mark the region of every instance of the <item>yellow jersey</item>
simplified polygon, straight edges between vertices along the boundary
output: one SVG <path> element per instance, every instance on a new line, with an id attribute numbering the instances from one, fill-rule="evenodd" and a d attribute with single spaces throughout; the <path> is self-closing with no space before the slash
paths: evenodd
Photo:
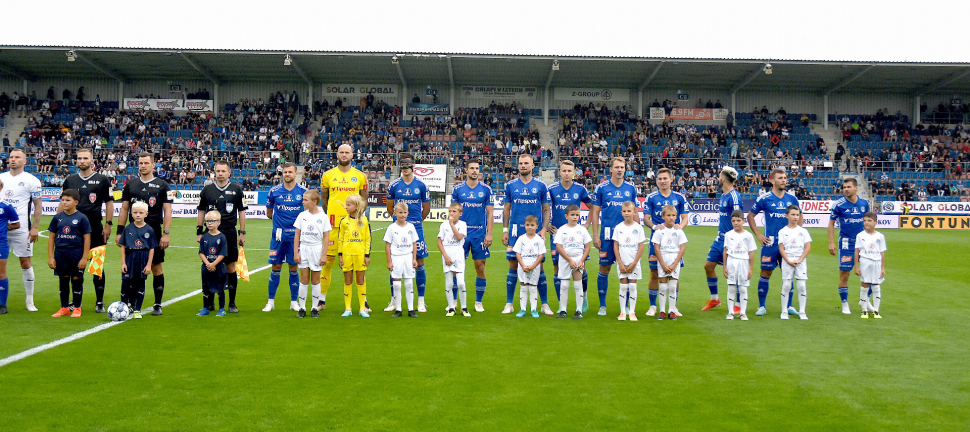
<path id="1" fill-rule="evenodd" d="M 365 174 L 357 169 L 352 167 L 345 173 L 340 170 L 338 165 L 324 173 L 321 179 L 321 188 L 328 190 L 329 194 L 326 211 L 331 217 L 332 225 L 336 226 L 336 222 L 343 216 L 347 215 L 344 205 L 349 196 L 367 190 L 367 179 Z"/>
<path id="2" fill-rule="evenodd" d="M 337 245 L 337 250 L 338 254 L 347 255 L 361 255 L 366 256 L 370 254 L 371 246 L 371 236 L 369 223 L 366 217 L 362 217 L 361 223 L 351 217 L 344 217 L 340 223 Z"/>

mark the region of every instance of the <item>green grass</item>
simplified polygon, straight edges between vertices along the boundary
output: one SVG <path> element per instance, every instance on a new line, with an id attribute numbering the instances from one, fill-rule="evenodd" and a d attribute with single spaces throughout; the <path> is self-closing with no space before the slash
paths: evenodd
<path id="1" fill-rule="evenodd" d="M 79 430 L 446 430 L 568 429 L 631 430 L 662 428 L 689 430 L 967 430 L 970 423 L 970 380 L 965 368 L 970 357 L 966 319 L 968 234 L 955 231 L 886 231 L 889 251 L 881 321 L 840 314 L 835 257 L 828 256 L 824 230 L 810 229 L 816 243 L 809 264 L 809 322 L 777 320 L 780 277 L 773 278 L 768 317 L 752 317 L 751 322 L 724 321 L 724 309 L 701 313 L 708 292 L 702 268 L 715 228 L 688 228 L 687 266 L 682 273 L 680 308 L 686 315 L 678 322 L 643 319 L 647 296 L 643 296 L 640 323 L 616 322 L 617 303 L 614 271 L 606 318 L 590 314 L 585 320 L 519 319 L 499 313 L 505 301 L 504 278 L 508 266 L 498 245 L 488 263 L 489 287 L 485 297 L 486 313 L 446 319 L 439 255 L 427 259 L 429 312 L 418 319 L 393 319 L 379 311 L 371 318 L 340 318 L 342 285 L 336 283 L 322 318 L 297 320 L 287 308 L 286 272 L 275 313 L 258 312 L 265 302 L 268 271 L 254 274 L 251 283 L 240 282 L 239 314 L 222 318 L 193 316 L 202 303 L 198 296 L 167 307 L 163 316 L 128 322 L 0 368 L 0 396 L 3 430 L 49 430 L 66 427 Z M 57 308 L 56 280 L 46 265 L 46 239 L 40 239 L 35 251 L 38 314 L 23 310 L 23 290 L 15 260 L 10 260 L 11 313 L 0 317 L 0 358 L 107 322 L 106 316 L 93 314 L 93 290 L 88 279 L 83 318 L 48 318 Z M 168 299 L 199 288 L 199 263 L 194 249 L 193 220 L 175 220 L 173 243 L 165 263 Z M 250 221 L 247 256 L 252 270 L 264 265 L 270 229 L 266 221 Z M 371 305 L 380 310 L 390 296 L 382 253 L 376 253 L 368 276 Z M 110 298 L 118 296 L 117 251 L 112 247 L 107 266 Z M 858 278 L 850 279 L 851 304 L 857 313 Z M 595 307 L 595 270 L 591 291 Z"/>

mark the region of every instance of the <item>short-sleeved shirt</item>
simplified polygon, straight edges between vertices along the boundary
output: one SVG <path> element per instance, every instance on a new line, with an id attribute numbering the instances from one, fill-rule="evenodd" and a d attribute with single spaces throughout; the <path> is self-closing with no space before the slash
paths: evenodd
<path id="1" fill-rule="evenodd" d="M 687 215 L 690 211 L 689 203 L 684 195 L 680 193 L 671 191 L 669 195 L 665 196 L 658 191 L 648 195 L 644 203 L 644 216 L 649 217 L 654 226 L 660 225 L 664 225 L 663 212 L 663 208 L 669 205 L 673 205 L 677 210 L 677 218 L 675 221 L 675 225 L 680 223 L 682 215 Z"/>
<path id="2" fill-rule="evenodd" d="M 856 236 L 855 241 L 856 250 L 859 250 L 859 255 L 860 259 L 867 259 L 877 261 L 881 261 L 882 259 L 881 253 L 886 251 L 887 247 L 884 235 L 878 231 L 872 234 L 863 231 Z"/>
<path id="3" fill-rule="evenodd" d="M 791 259 L 796 259 L 800 257 L 804 251 L 807 244 L 812 241 L 810 234 L 805 228 L 796 225 L 796 228 L 784 227 L 778 233 L 778 244 L 783 245 L 786 255 Z"/>
<path id="4" fill-rule="evenodd" d="M 300 240 L 301 246 L 322 246 L 324 241 L 328 239 L 327 233 L 333 230 L 332 229 L 328 215 L 320 209 L 317 213 L 313 214 L 308 211 L 304 211 L 299 214 L 293 224 L 293 228 L 300 231 Z"/>
<path id="5" fill-rule="evenodd" d="M 756 215 L 761 212 L 765 212 L 765 226 L 764 235 L 767 237 L 776 237 L 781 229 L 788 225 L 787 212 L 788 205 L 799 205 L 797 198 L 789 192 L 784 193 L 780 199 L 774 192 L 770 192 L 757 199 L 750 212 L 751 214 Z"/>
<path id="6" fill-rule="evenodd" d="M 733 212 L 739 210 L 743 211 L 743 202 L 740 194 L 736 189 L 732 189 L 729 193 L 722 194 L 719 204 L 719 222 L 718 237 L 723 238 L 725 234 L 733 230 L 733 224 L 731 220 L 731 216 Z"/>
<path id="7" fill-rule="evenodd" d="M 7 242 L 8 225 L 20 221 L 19 216 L 14 208 L 5 202 L 0 202 L 0 244 L 6 244 Z"/>
<path id="8" fill-rule="evenodd" d="M 103 218 L 102 213 L 102 207 L 105 202 L 113 201 L 113 197 L 111 193 L 111 181 L 104 175 L 98 173 L 94 173 L 87 177 L 82 177 L 78 174 L 74 174 L 68 177 L 62 184 L 62 190 L 74 189 L 78 191 L 80 196 L 79 202 L 76 209 L 87 217 L 92 226 L 100 225 Z"/>
<path id="9" fill-rule="evenodd" d="M 60 212 L 51 220 L 48 231 L 54 235 L 54 243 L 56 248 L 61 249 L 82 251 L 84 246 L 84 240 L 83 235 L 91 233 L 91 227 L 87 218 L 82 213 L 75 211 L 72 215 L 65 212 Z"/>
<path id="10" fill-rule="evenodd" d="M 862 198 L 858 198 L 854 204 L 844 197 L 836 201 L 833 205 L 830 212 L 830 220 L 838 221 L 839 225 L 839 236 L 854 240 L 858 234 L 864 231 L 863 218 L 864 214 L 870 211 L 870 207 L 868 201 Z"/>
<path id="11" fill-rule="evenodd" d="M 577 183 L 572 183 L 569 188 L 565 188 L 561 183 L 557 182 L 549 186 L 548 190 L 552 211 L 552 225 L 558 228 L 567 224 L 566 212 L 567 206 L 575 204 L 581 208 L 583 204 L 591 204 L 592 202 L 587 189 L 583 186 Z"/>
<path id="12" fill-rule="evenodd" d="M 133 220 L 130 213 L 133 205 L 138 202 L 145 202 L 149 207 L 147 216 L 145 220 L 147 224 L 155 226 L 162 225 L 164 218 L 164 204 L 173 202 L 169 184 L 165 181 L 157 177 L 153 177 L 150 181 L 144 181 L 139 178 L 135 178 L 131 180 L 125 185 L 122 195 L 122 202 L 129 202 L 129 221 Z"/>
<path id="13" fill-rule="evenodd" d="M 660 245 L 661 254 L 666 255 L 677 255 L 680 251 L 680 246 L 689 242 L 683 230 L 674 227 L 670 228 L 664 227 L 664 229 L 656 230 L 653 232 L 650 243 Z"/>
<path id="14" fill-rule="evenodd" d="M 392 223 L 386 230 L 383 241 L 391 244 L 391 255 L 395 256 L 408 255 L 412 254 L 415 242 L 419 239 L 413 224 L 405 223 L 405 226 L 401 226 L 396 223 Z"/>
<path id="15" fill-rule="evenodd" d="M 545 254 L 546 250 L 542 237 L 536 234 L 531 240 L 527 234 L 523 234 L 518 237 L 514 246 L 513 251 L 521 255 L 521 259 L 520 263 L 522 266 L 531 265 L 537 261 L 541 257 Z"/>
<path id="16" fill-rule="evenodd" d="M 467 183 L 463 182 L 454 187 L 452 195 L 452 202 L 457 202 L 462 205 L 463 211 L 460 219 L 467 225 L 469 238 L 476 239 L 483 239 L 487 233 L 488 224 L 491 224 L 493 215 L 487 214 L 486 207 L 493 204 L 493 193 L 491 188 L 483 182 L 479 182 L 475 187 L 470 187 Z"/>
<path id="17" fill-rule="evenodd" d="M 571 258 L 580 258 L 585 250 L 585 246 L 592 242 L 592 238 L 587 229 L 581 225 L 577 224 L 574 228 L 567 225 L 558 228 L 553 240 L 556 245 L 560 245 L 566 254 Z"/>
<path id="18" fill-rule="evenodd" d="M 544 225 L 542 210 L 542 206 L 548 202 L 548 191 L 546 186 L 543 182 L 533 178 L 528 183 L 524 183 L 519 177 L 505 184 L 505 202 L 510 204 L 510 218 L 509 223 L 516 225 L 524 225 L 526 217 L 530 215 L 535 215 L 538 219 L 538 225 L 540 230 Z"/>
<path id="19" fill-rule="evenodd" d="M 292 242 L 296 229 L 294 225 L 298 216 L 304 211 L 302 205 L 303 195 L 307 190 L 299 185 L 295 185 L 292 190 L 287 190 L 283 184 L 272 187 L 267 195 L 267 207 L 273 209 L 272 228 L 272 234 L 274 239 L 278 230 L 281 232 L 280 239 L 285 242 Z"/>
<path id="20" fill-rule="evenodd" d="M 337 250 L 339 254 L 346 255 L 360 255 L 369 256 L 371 244 L 369 221 L 364 216 L 359 223 L 354 217 L 344 217 L 340 223 L 339 230 L 339 237 L 337 240 Z"/>
<path id="21" fill-rule="evenodd" d="M 146 224 L 142 227 L 138 227 L 133 223 L 127 225 L 124 229 L 123 244 L 126 251 L 141 250 L 149 250 L 154 249 L 158 246 L 154 231 L 150 225 Z"/>
<path id="22" fill-rule="evenodd" d="M 647 241 L 646 237 L 644 227 L 638 223 L 628 225 L 624 222 L 615 226 L 613 230 L 612 240 L 619 245 L 619 258 L 622 263 L 627 264 L 633 263 L 636 257 L 639 247 Z"/>
<path id="23" fill-rule="evenodd" d="M 0 201 L 8 204 L 16 210 L 19 220 L 28 222 L 27 229 L 31 228 L 30 223 L 29 215 L 32 211 L 33 205 L 33 199 L 40 199 L 42 195 L 42 186 L 40 181 L 30 173 L 24 172 L 14 176 L 9 172 L 5 172 L 0 175 L 0 180 L 3 184 L 3 188 L 0 192 Z"/>
<path id="24" fill-rule="evenodd" d="M 204 255 L 210 263 L 217 259 L 220 256 L 227 257 L 228 250 L 227 241 L 225 235 L 221 232 L 215 235 L 208 232 L 205 232 L 200 240 L 199 253 Z"/>
<path id="25" fill-rule="evenodd" d="M 359 194 L 363 191 L 367 191 L 367 179 L 365 174 L 357 169 L 352 167 L 345 173 L 340 170 L 339 166 L 331 169 L 324 173 L 321 179 L 321 188 L 328 190 L 329 194 L 327 206 L 327 213 L 333 218 L 338 217 L 342 217 L 347 215 L 344 205 L 350 195 Z M 336 223 L 334 218 L 330 223 Z"/>
<path id="26" fill-rule="evenodd" d="M 750 258 L 749 253 L 757 250 L 757 245 L 752 234 L 746 230 L 739 233 L 733 230 L 724 234 L 724 250 L 729 257 L 746 260 Z"/>
<path id="27" fill-rule="evenodd" d="M 464 246 L 466 238 L 464 237 L 460 240 L 456 239 L 454 232 L 449 222 L 445 220 L 440 226 L 437 238 L 441 239 L 443 248 L 450 257 L 464 256 Z M 466 236 L 468 229 L 466 223 L 460 219 L 455 225 L 455 229 L 464 236 Z"/>
<path id="28" fill-rule="evenodd" d="M 408 215 L 406 221 L 419 226 L 422 222 L 423 203 L 430 202 L 430 193 L 425 183 L 414 177 L 410 183 L 405 182 L 402 177 L 392 181 L 388 188 L 386 200 L 393 200 L 395 204 L 400 203 L 406 204 L 408 209 Z M 396 216 L 392 216 L 392 221 L 396 221 Z"/>
<path id="29" fill-rule="evenodd" d="M 238 217 L 238 211 L 244 211 L 248 209 L 248 205 L 246 204 L 243 189 L 236 183 L 229 182 L 223 187 L 219 187 L 215 182 L 204 187 L 200 194 L 200 200 L 197 208 L 200 212 L 217 211 L 220 213 L 221 217 L 220 229 L 225 228 L 235 228 Z"/>
<path id="30" fill-rule="evenodd" d="M 635 186 L 631 183 L 624 181 L 618 186 L 614 184 L 609 179 L 597 185 L 592 196 L 591 204 L 601 207 L 600 216 L 601 225 L 599 233 L 601 240 L 612 240 L 612 231 L 616 226 L 624 221 L 622 213 L 622 206 L 624 202 L 631 201 L 636 202 L 637 195 Z"/>

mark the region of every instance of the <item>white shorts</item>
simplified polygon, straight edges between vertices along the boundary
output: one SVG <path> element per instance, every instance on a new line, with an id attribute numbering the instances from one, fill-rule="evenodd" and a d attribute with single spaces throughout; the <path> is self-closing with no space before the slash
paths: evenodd
<path id="1" fill-rule="evenodd" d="M 807 280 L 807 262 L 803 261 L 795 267 L 793 267 L 783 260 L 781 261 L 782 278 L 785 280 L 791 279 L 800 280 Z"/>
<path id="2" fill-rule="evenodd" d="M 322 256 L 322 245 L 307 245 L 301 242 L 299 250 L 301 260 L 298 266 L 301 269 L 309 268 L 310 270 L 315 272 L 322 271 L 322 265 L 319 264 Z"/>
<path id="3" fill-rule="evenodd" d="M 445 264 L 444 258 L 442 255 L 442 266 L 443 272 L 448 272 L 465 273 L 465 256 L 461 250 L 453 253 L 451 252 L 447 253 L 452 260 L 452 264 L 450 266 Z"/>
<path id="4" fill-rule="evenodd" d="M 560 256 L 558 260 L 558 270 L 557 277 L 561 280 L 572 280 L 574 272 L 577 272 L 581 270 L 572 269 L 569 265 L 568 261 L 564 257 Z M 575 260 L 579 260 L 581 256 L 577 257 L 569 257 Z"/>
<path id="5" fill-rule="evenodd" d="M 22 227 L 12 231 L 9 231 L 7 235 L 10 251 L 14 255 L 20 258 L 27 257 L 32 257 L 33 253 L 33 244 L 29 240 L 29 229 Z M 53 239 L 48 240 L 53 242 Z"/>
<path id="6" fill-rule="evenodd" d="M 750 279 L 747 277 L 750 266 L 749 261 L 745 259 L 734 258 L 729 256 L 727 261 L 724 266 L 728 272 L 727 283 L 730 285 L 735 285 L 744 287 L 748 287 L 750 284 Z"/>
<path id="7" fill-rule="evenodd" d="M 642 278 L 641 264 L 638 262 L 633 271 L 629 273 L 622 273 L 619 269 L 619 264 L 617 267 L 618 277 L 621 279 L 626 278 L 632 280 L 641 280 Z M 679 274 L 679 267 L 678 265 L 677 270 Z M 617 265 L 620 261 L 618 260 Z"/>
<path id="8" fill-rule="evenodd" d="M 861 274 L 860 279 L 861 283 L 876 284 L 880 284 L 885 280 L 881 277 L 882 265 L 881 261 L 867 259 L 865 258 L 860 258 L 859 261 Z"/>
<path id="9" fill-rule="evenodd" d="M 541 265 L 528 272 L 523 272 L 521 264 L 517 271 L 520 284 L 537 285 L 539 280 L 540 274 L 542 267 Z"/>
<path id="10" fill-rule="evenodd" d="M 669 264 L 672 263 L 673 268 L 671 273 L 664 272 L 663 268 L 659 264 L 659 260 L 657 263 L 658 278 L 668 278 L 679 279 L 679 275 L 681 267 L 679 262 L 674 263 L 674 260 L 677 256 L 677 254 L 672 254 L 668 256 L 663 256 L 664 262 Z"/>
<path id="11" fill-rule="evenodd" d="M 415 276 L 415 270 L 413 266 L 413 258 L 409 253 L 408 255 L 392 255 L 391 260 L 393 267 L 391 271 L 391 279 L 413 279 Z"/>

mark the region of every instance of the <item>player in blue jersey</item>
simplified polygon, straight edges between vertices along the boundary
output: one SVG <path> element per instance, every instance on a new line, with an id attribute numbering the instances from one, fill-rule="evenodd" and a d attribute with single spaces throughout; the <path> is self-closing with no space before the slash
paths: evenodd
<path id="1" fill-rule="evenodd" d="M 761 254 L 761 274 L 758 285 L 759 301 L 760 306 L 755 315 L 762 316 L 766 314 L 765 303 L 773 270 L 779 265 L 782 259 L 778 249 L 777 238 L 778 232 L 788 224 L 787 209 L 789 205 L 800 205 L 797 199 L 790 191 L 786 192 L 787 182 L 787 173 L 782 169 L 775 168 L 770 172 L 769 179 L 772 185 L 772 191 L 758 198 L 747 217 L 748 224 L 756 238 L 762 245 Z M 763 236 L 754 217 L 763 211 L 765 215 L 765 232 Z M 798 313 L 789 303 L 789 313 Z M 781 288 L 790 291 L 791 286 Z M 799 225 L 803 224 L 800 216 Z"/>
<path id="2" fill-rule="evenodd" d="M 838 290 L 842 305 L 842 313 L 847 314 L 852 314 L 848 302 L 848 278 L 854 267 L 855 240 L 857 235 L 864 231 L 863 216 L 871 210 L 868 201 L 857 196 L 859 182 L 854 178 L 845 178 L 842 184 L 842 189 L 844 196 L 835 202 L 830 211 L 830 219 L 828 227 L 829 253 L 839 257 L 839 283 Z M 837 244 L 834 238 L 834 225 L 837 220 L 839 224 L 839 239 Z M 860 300 L 860 306 L 864 306 Z"/>
<path id="3" fill-rule="evenodd" d="M 616 261 L 612 237 L 614 228 L 624 221 L 622 210 L 623 203 L 636 200 L 637 194 L 635 187 L 632 183 L 626 182 L 623 177 L 626 171 L 626 160 L 621 157 L 614 157 L 610 163 L 610 179 L 602 182 L 595 187 L 591 202 L 591 210 L 589 214 L 589 222 L 592 227 L 592 231 L 599 234 L 593 237 L 594 246 L 599 250 L 599 271 L 597 279 L 597 287 L 600 303 L 598 315 L 603 316 L 607 315 L 606 301 L 611 267 Z"/>
<path id="4" fill-rule="evenodd" d="M 558 228 L 567 224 L 566 209 L 570 205 L 574 204 L 580 207 L 584 203 L 588 205 L 592 202 L 587 189 L 582 185 L 573 183 L 575 172 L 575 164 L 571 161 L 565 160 L 560 163 L 559 172 L 560 181 L 553 184 L 548 188 L 552 212 L 552 224 L 549 229 L 550 233 L 549 241 L 552 259 L 554 266 L 554 287 L 560 286 L 559 274 L 559 257 L 553 240 Z M 588 273 L 584 268 L 582 280 L 584 293 L 588 290 Z M 584 300 L 582 312 L 586 312 L 588 308 L 588 301 Z M 591 223 L 588 217 L 586 223 L 581 225 L 587 229 Z M 557 288 L 555 291 L 558 299 L 561 291 Z"/>
<path id="5" fill-rule="evenodd" d="M 268 218 L 272 220 L 272 228 L 268 262 L 272 265 L 268 283 L 268 301 L 262 312 L 271 312 L 275 307 L 275 297 L 281 278 L 282 264 L 285 260 L 289 267 L 289 275 L 288 279 L 291 297 L 290 310 L 298 310 L 297 300 L 299 288 L 299 271 L 298 266 L 293 257 L 294 249 L 293 244 L 295 232 L 294 223 L 299 214 L 303 211 L 302 200 L 306 189 L 296 183 L 297 169 L 293 163 L 284 163 L 282 173 L 283 183 L 275 186 L 268 192 L 266 208 Z"/>
<path id="6" fill-rule="evenodd" d="M 486 286 L 486 276 L 485 269 L 486 259 L 490 257 L 489 248 L 492 242 L 493 224 L 493 193 L 489 186 L 479 181 L 480 175 L 480 165 L 478 161 L 472 160 L 467 162 L 465 167 L 466 181 L 453 187 L 452 202 L 461 203 L 463 211 L 460 220 L 466 223 L 468 231 L 464 244 L 465 256 L 471 253 L 473 258 L 476 272 L 476 299 L 475 308 L 476 312 L 484 312 L 482 301 Z"/>
<path id="7" fill-rule="evenodd" d="M 518 237 L 526 234 L 525 225 L 525 218 L 530 215 L 539 217 L 538 226 L 543 228 L 536 232 L 542 238 L 546 233 L 551 223 L 551 209 L 548 199 L 548 190 L 546 185 L 539 180 L 533 178 L 534 158 L 529 154 L 521 154 L 518 158 L 519 177 L 507 183 L 504 191 L 503 228 L 502 242 L 507 248 L 506 258 L 509 262 L 509 271 L 507 275 L 507 303 L 502 313 L 511 314 L 514 309 L 512 304 L 518 279 L 518 261 L 513 248 Z M 543 304 L 543 311 L 549 310 L 547 302 L 547 283 L 543 267 L 539 267 L 540 271 L 537 289 Z"/>
<path id="8" fill-rule="evenodd" d="M 677 210 L 678 214 L 675 220 L 675 228 L 682 230 L 688 225 L 689 204 L 685 196 L 677 192 L 672 191 L 671 186 L 673 179 L 673 174 L 671 170 L 666 168 L 662 168 L 656 172 L 656 180 L 658 191 L 648 194 L 645 201 L 643 210 L 644 218 L 644 225 L 651 228 L 651 239 L 655 230 L 664 229 L 663 208 L 672 204 Z M 654 248 L 650 247 L 648 259 L 651 271 L 651 276 L 649 286 L 649 297 L 651 305 L 645 315 L 649 316 L 655 316 L 657 311 L 656 304 L 659 289 L 658 264 Z M 672 296 L 677 296 L 678 292 L 674 292 Z M 674 310 L 681 317 L 679 310 Z M 683 267 L 683 260 L 679 265 Z"/>
<path id="9" fill-rule="evenodd" d="M 0 280 L 0 314 L 4 314 L 8 313 L 6 305 L 9 293 L 9 281 L 6 275 L 6 265 L 10 249 L 7 237 L 8 230 L 16 229 L 20 227 L 19 217 L 15 209 L 7 203 L 0 202 L 0 272 L 3 276 Z M 3 185 L 0 181 L 0 192 L 3 188 Z"/>
<path id="10" fill-rule="evenodd" d="M 423 231 L 422 221 L 430 214 L 430 194 L 426 185 L 420 180 L 415 178 L 414 171 L 414 157 L 409 153 L 400 153 L 399 162 L 401 177 L 390 183 L 387 193 L 387 207 L 388 213 L 393 215 L 393 210 L 395 203 L 400 202 L 406 204 L 408 208 L 408 214 L 406 222 L 413 224 L 418 235 L 417 248 L 417 260 L 418 266 L 415 270 L 415 278 L 418 294 L 418 312 L 428 312 L 424 298 L 426 286 L 426 274 L 424 264 L 424 260 L 429 254 Z M 393 304 L 388 305 L 389 309 Z M 392 218 L 396 221 L 396 217 Z"/>
<path id="11" fill-rule="evenodd" d="M 710 248 L 708 256 L 704 266 L 711 297 L 707 304 L 700 310 L 705 311 L 718 307 L 721 303 L 718 294 L 718 280 L 716 270 L 716 266 L 723 263 L 723 257 L 724 235 L 734 229 L 731 214 L 737 210 L 743 210 L 743 205 L 740 193 L 735 189 L 734 185 L 738 177 L 738 172 L 732 167 L 724 166 L 719 175 L 719 183 L 722 189 L 722 193 L 719 205 L 719 218 L 718 233 Z"/>

